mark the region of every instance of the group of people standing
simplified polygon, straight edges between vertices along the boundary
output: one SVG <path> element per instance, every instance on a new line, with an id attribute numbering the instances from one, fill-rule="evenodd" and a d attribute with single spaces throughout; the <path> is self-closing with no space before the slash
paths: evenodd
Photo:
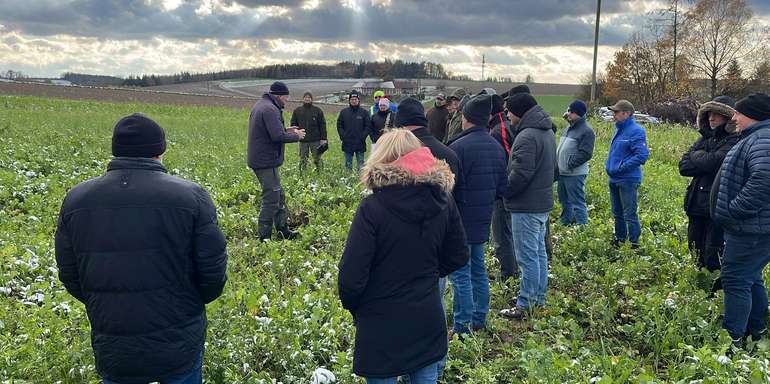
<path id="1" fill-rule="evenodd" d="M 356 329 L 353 371 L 371 383 L 394 383 L 403 375 L 413 384 L 437 382 L 447 356 L 448 334 L 443 297 L 446 278 L 453 284 L 452 332 L 462 340 L 485 329 L 489 307 L 489 284 L 484 257 L 491 226 L 503 278 L 520 277 L 519 292 L 513 307 L 500 313 L 508 318 L 523 319 L 546 305 L 548 282 L 547 220 L 553 207 L 553 183 L 557 181 L 562 225 L 587 225 L 585 182 L 596 136 L 586 120 L 587 106 L 580 100 L 571 103 L 565 116 L 570 123 L 556 144 L 554 123 L 524 85 L 498 96 L 491 88 L 470 96 L 457 91 L 446 100 L 436 100 L 436 109 L 447 105 L 447 112 L 425 111 L 420 101 L 407 97 L 396 109 L 380 99 L 375 113 L 385 115 L 370 157 L 363 161 L 364 146 L 346 146 L 344 137 L 356 137 L 348 129 L 375 119 L 360 106 L 360 96 L 351 92 L 349 106 L 337 122 L 349 169 L 354 155 L 361 166 L 360 181 L 371 193 L 362 199 L 355 213 L 339 265 L 338 290 L 342 306 L 351 312 Z M 217 213 L 209 194 L 198 185 L 167 174 L 161 160 L 166 148 L 165 131 L 148 116 L 137 113 L 120 119 L 113 129 L 112 158 L 105 175 L 78 184 L 64 197 L 55 236 L 58 275 L 68 292 L 87 306 L 97 371 L 105 383 L 150 382 L 201 383 L 206 326 L 205 305 L 220 296 L 227 278 L 226 240 L 217 223 Z M 688 238 L 701 266 L 721 269 L 725 309 L 724 326 L 738 345 L 747 337 L 758 338 L 767 334 L 768 296 L 761 274 L 770 257 L 770 95 L 754 94 L 735 103 L 724 97 L 703 105 L 697 122 L 702 136 L 681 159 L 680 173 L 693 177 L 684 204 L 690 220 Z M 286 200 L 278 171 L 284 160 L 285 143 L 301 141 L 300 152 L 320 166 L 318 154 L 328 148 L 324 114 L 312 104 L 312 94 L 303 94 L 305 102 L 292 116 L 292 126 L 285 128 L 282 112 L 290 92 L 284 83 L 276 81 L 254 106 L 249 117 L 247 159 L 262 188 L 262 199 L 257 229 L 260 240 L 271 239 L 273 227 L 286 240 L 299 236 L 286 224 Z M 648 154 L 645 130 L 634 121 L 634 105 L 622 99 L 613 106 L 615 129 L 605 167 L 615 225 L 613 245 L 639 247 L 638 191 Z"/>

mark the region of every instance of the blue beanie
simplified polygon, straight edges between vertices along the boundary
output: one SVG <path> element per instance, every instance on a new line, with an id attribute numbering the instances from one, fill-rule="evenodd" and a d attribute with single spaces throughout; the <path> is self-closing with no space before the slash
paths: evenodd
<path id="1" fill-rule="evenodd" d="M 583 101 L 579 100 L 574 100 L 569 106 L 567 111 L 572 112 L 582 117 L 586 115 L 587 111 L 587 106 Z"/>

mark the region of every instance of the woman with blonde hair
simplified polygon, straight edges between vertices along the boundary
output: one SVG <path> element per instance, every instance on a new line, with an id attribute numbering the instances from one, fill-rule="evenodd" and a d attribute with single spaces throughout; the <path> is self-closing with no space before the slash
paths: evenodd
<path id="1" fill-rule="evenodd" d="M 342 306 L 351 312 L 356 328 L 353 372 L 365 378 L 368 384 L 395 384 L 398 376 L 408 376 L 411 384 L 437 383 L 440 365 L 447 353 L 447 329 L 438 286 L 438 280 L 465 265 L 469 257 L 463 228 L 457 208 L 449 193 L 454 185 L 454 177 L 446 162 L 435 159 L 413 134 L 406 130 L 396 129 L 384 133 L 377 142 L 377 147 L 364 166 L 361 181 L 372 193 L 361 201 L 352 223 L 339 267 L 338 286 Z"/>

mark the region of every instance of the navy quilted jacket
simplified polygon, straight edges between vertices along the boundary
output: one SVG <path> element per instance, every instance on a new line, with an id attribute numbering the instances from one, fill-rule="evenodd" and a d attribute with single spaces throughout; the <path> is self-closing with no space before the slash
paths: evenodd
<path id="1" fill-rule="evenodd" d="M 487 132 L 486 127 L 478 126 L 463 131 L 452 143 L 450 147 L 457 155 L 460 161 L 463 184 L 455 187 L 455 196 L 465 229 L 467 238 L 469 244 L 479 244 L 488 241 L 492 211 L 496 198 L 502 198 L 505 192 L 507 181 L 505 152 L 496 140 Z"/>
<path id="2" fill-rule="evenodd" d="M 716 191 L 712 190 L 716 195 L 715 201 L 711 208 L 712 218 L 724 228 L 726 232 L 752 234 L 770 234 L 770 120 L 765 120 L 740 133 L 740 141 L 728 152 L 720 170 L 718 178 L 718 187 Z"/>

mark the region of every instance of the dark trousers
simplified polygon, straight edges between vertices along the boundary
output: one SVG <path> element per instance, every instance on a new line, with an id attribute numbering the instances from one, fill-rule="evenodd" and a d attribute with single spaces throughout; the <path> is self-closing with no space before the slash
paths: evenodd
<path id="1" fill-rule="evenodd" d="M 748 235 L 732 234 L 728 232 L 725 235 L 725 246 L 721 276 L 724 293 L 724 321 L 723 326 L 734 340 L 750 335 L 757 337 L 766 327 L 768 312 L 768 296 L 763 279 L 763 270 L 770 260 L 770 235 Z"/>
<path id="2" fill-rule="evenodd" d="M 300 162 L 299 164 L 300 172 L 303 172 L 307 164 L 308 157 L 312 152 L 313 159 L 316 169 L 316 171 L 320 171 L 321 167 L 321 156 L 317 149 L 320 145 L 320 141 L 313 141 L 309 142 L 299 142 L 299 152 Z"/>
<path id="3" fill-rule="evenodd" d="M 722 255 L 724 250 L 724 234 L 721 228 L 717 225 L 708 217 L 688 216 L 689 220 L 688 227 L 688 244 L 690 251 L 694 253 L 698 258 L 697 263 L 698 267 L 705 267 L 710 271 L 714 271 L 720 268 Z"/>
<path id="4" fill-rule="evenodd" d="M 285 194 L 282 188 L 278 168 L 267 168 L 265 169 L 255 169 L 254 171 L 260 183 L 262 190 L 261 196 L 262 200 L 258 219 L 260 234 L 269 236 L 271 232 L 271 226 L 274 224 L 277 229 L 286 227 L 287 219 L 287 212 L 285 198 Z"/>
<path id="5" fill-rule="evenodd" d="M 495 201 L 491 225 L 495 257 L 499 260 L 501 272 L 501 280 L 518 276 L 519 272 L 515 257 L 513 243 L 513 238 L 511 226 L 511 216 L 509 212 L 505 210 L 502 198 Z"/>

